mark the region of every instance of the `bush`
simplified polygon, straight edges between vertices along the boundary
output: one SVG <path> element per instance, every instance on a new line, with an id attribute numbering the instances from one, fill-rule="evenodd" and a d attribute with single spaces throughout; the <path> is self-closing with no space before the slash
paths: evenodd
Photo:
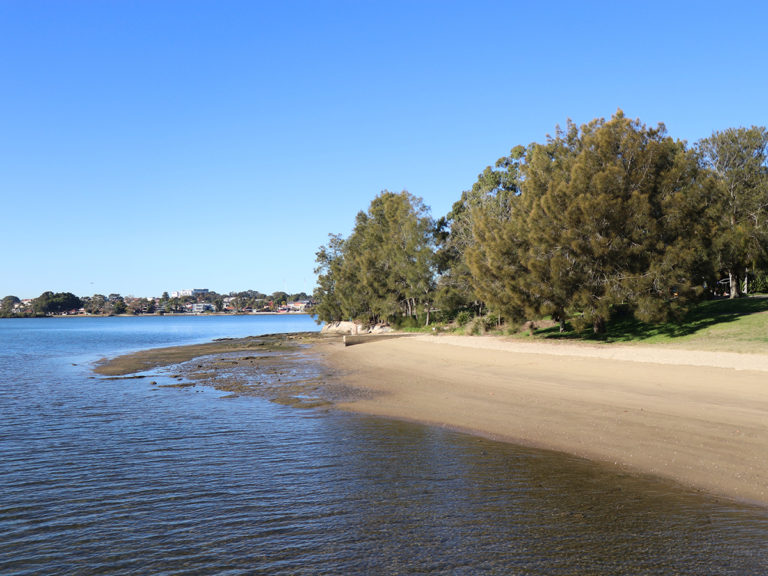
<path id="1" fill-rule="evenodd" d="M 466 310 L 463 310 L 457 314 L 456 319 L 456 324 L 461 327 L 465 326 L 473 318 L 470 312 Z"/>
<path id="2" fill-rule="evenodd" d="M 480 335 L 484 333 L 483 323 L 483 319 L 479 317 L 473 319 L 471 323 L 467 325 L 466 330 L 466 334 L 473 335 Z"/>
<path id="3" fill-rule="evenodd" d="M 494 314 L 490 314 L 485 316 L 482 320 L 483 320 L 483 327 L 486 332 L 491 331 L 498 329 L 500 325 L 499 316 Z"/>
<path id="4" fill-rule="evenodd" d="M 412 317 L 411 316 L 401 317 L 403 316 L 394 318 L 392 322 L 393 326 L 397 329 L 412 329 L 419 328 L 420 326 L 418 318 Z"/>
<path id="5" fill-rule="evenodd" d="M 760 293 L 764 293 L 768 292 L 768 273 L 764 272 L 758 272 L 753 277 L 750 273 L 749 292 L 752 293 L 758 292 Z"/>

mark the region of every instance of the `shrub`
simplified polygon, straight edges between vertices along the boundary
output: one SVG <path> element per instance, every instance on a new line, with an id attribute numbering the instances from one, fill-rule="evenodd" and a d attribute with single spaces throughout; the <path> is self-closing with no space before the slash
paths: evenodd
<path id="1" fill-rule="evenodd" d="M 752 277 L 751 273 L 750 276 L 749 292 L 752 293 L 756 292 L 763 293 L 768 292 L 768 273 L 764 272 L 758 272 Z"/>
<path id="2" fill-rule="evenodd" d="M 484 319 L 479 317 L 475 318 L 467 328 L 467 333 L 471 335 L 480 335 L 484 333 Z"/>
<path id="3" fill-rule="evenodd" d="M 458 326 L 462 327 L 469 323 L 472 317 L 470 312 L 466 310 L 463 310 L 457 314 L 456 318 L 456 322 Z"/>
<path id="4" fill-rule="evenodd" d="M 499 316 L 494 314 L 489 314 L 482 318 L 483 323 L 483 327 L 485 331 L 492 331 L 498 329 L 500 324 L 499 320 Z"/>

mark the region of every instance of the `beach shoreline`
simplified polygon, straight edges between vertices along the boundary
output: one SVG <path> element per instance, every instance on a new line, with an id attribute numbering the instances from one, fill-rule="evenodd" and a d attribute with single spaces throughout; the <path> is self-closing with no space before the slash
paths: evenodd
<path id="1" fill-rule="evenodd" d="M 346 347 L 340 341 L 326 340 L 312 346 L 346 386 L 364 392 L 338 405 L 339 409 L 444 427 L 525 446 L 557 451 L 616 466 L 631 472 L 672 480 L 692 488 L 739 501 L 768 507 L 768 364 L 768 355 L 727 353 L 644 346 L 560 344 L 517 341 L 501 337 L 409 335 L 399 339 L 372 339 L 364 344 Z"/>
<path id="2" fill-rule="evenodd" d="M 523 446 L 560 452 L 607 464 L 629 472 L 661 478 L 722 497 L 768 508 L 768 355 L 674 349 L 668 346 L 527 342 L 504 337 L 409 334 L 366 337 L 361 344 L 346 346 L 342 337 L 309 332 L 222 340 L 205 344 L 147 350 L 98 362 L 93 370 L 102 377 L 118 377 L 175 366 L 172 371 L 188 385 L 210 386 L 237 395 L 259 395 L 281 404 L 341 410 L 441 427 Z M 280 378 L 284 354 L 287 362 L 307 362 L 318 369 L 310 380 Z M 232 379 L 232 366 L 237 364 L 240 375 Z"/>

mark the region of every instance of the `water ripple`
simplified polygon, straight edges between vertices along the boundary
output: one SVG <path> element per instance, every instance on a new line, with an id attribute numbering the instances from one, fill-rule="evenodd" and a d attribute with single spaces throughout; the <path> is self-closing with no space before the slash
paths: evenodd
<path id="1" fill-rule="evenodd" d="M 96 381 L 83 367 L 73 367 L 71 358 L 84 356 L 96 336 L 81 324 L 82 342 L 67 332 L 43 333 L 48 351 L 41 362 L 24 352 L 33 346 L 21 336 L 0 355 L 0 479 L 0 573 L 5 574 L 555 574 L 768 574 L 768 512 L 693 493 L 671 483 L 648 480 L 566 456 L 523 449 L 433 428 L 338 413 L 296 410 L 251 397 L 223 400 L 217 392 L 153 388 L 147 381 Z M 104 349 L 143 346 L 144 330 L 134 340 L 98 333 Z M 321 367 L 308 365 L 306 371 L 319 378 Z"/>

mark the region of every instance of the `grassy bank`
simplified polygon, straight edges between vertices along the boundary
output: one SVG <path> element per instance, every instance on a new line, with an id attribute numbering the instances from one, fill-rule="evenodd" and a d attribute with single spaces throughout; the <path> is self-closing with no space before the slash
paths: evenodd
<path id="1" fill-rule="evenodd" d="M 448 324 L 434 324 L 430 326 L 415 326 L 398 327 L 399 331 L 421 333 L 448 332 L 459 335 L 472 335 L 489 334 L 525 339 L 601 343 L 668 345 L 690 349 L 768 354 L 768 295 L 755 295 L 737 299 L 717 299 L 702 302 L 693 307 L 681 321 L 658 324 L 649 324 L 638 321 L 630 314 L 614 316 L 607 324 L 605 333 L 597 335 L 590 330 L 577 332 L 569 325 L 562 334 L 557 323 L 547 320 L 529 322 L 520 327 L 498 326 L 495 316 L 468 318 Z"/>
<path id="2" fill-rule="evenodd" d="M 534 331 L 533 337 L 542 339 L 616 343 L 637 343 L 659 345 L 672 345 L 683 348 L 752 353 L 768 353 L 768 297 L 754 296 L 732 300 L 721 299 L 702 302 L 692 309 L 681 321 L 661 324 L 647 324 L 640 322 L 629 315 L 611 319 L 604 334 L 595 335 L 590 331 L 579 333 L 571 330 L 561 334 L 556 326 Z"/>

